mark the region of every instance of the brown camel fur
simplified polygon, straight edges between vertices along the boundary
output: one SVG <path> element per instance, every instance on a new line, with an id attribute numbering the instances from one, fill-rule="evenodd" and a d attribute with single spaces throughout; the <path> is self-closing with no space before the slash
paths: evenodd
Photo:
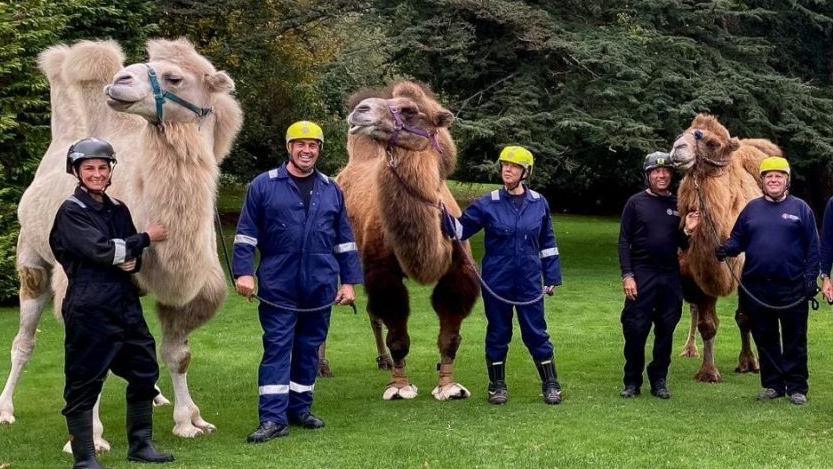
<path id="1" fill-rule="evenodd" d="M 386 340 L 393 362 L 393 379 L 383 394 L 383 399 L 414 398 L 418 390 L 408 380 L 404 363 L 410 346 L 407 324 L 409 312 L 408 292 L 403 282 L 404 276 L 424 284 L 436 283 L 432 296 L 432 304 L 440 320 L 438 347 L 440 352 L 439 383 L 432 393 L 439 400 L 469 397 L 470 392 L 453 380 L 453 365 L 460 342 L 460 325 L 470 312 L 479 292 L 479 284 L 468 243 L 453 243 L 442 235 L 437 201 L 442 202 L 453 215 L 460 216 L 461 211 L 445 183 L 447 176 L 453 172 L 456 162 L 456 149 L 448 129 L 454 116 L 440 105 L 426 87 L 410 82 L 401 82 L 383 90 L 359 92 L 351 98 L 348 121 L 351 127 L 348 139 L 349 162 L 337 179 L 343 190 L 365 270 L 365 286 L 371 318 L 380 318 L 388 330 Z M 396 133 L 393 110 L 400 114 L 406 128 Z M 408 126 L 429 133 L 428 137 L 409 132 Z"/>
<path id="2" fill-rule="evenodd" d="M 161 87 L 198 106 L 213 109 L 209 115 L 200 119 L 189 109 L 169 101 L 164 104 L 164 122 L 157 125 L 155 104 L 145 64 L 134 64 L 122 69 L 123 53 L 116 42 L 80 42 L 72 46 L 55 46 L 40 54 L 40 66 L 50 80 L 52 105 L 52 142 L 39 167 L 35 179 L 23 195 L 18 212 L 21 226 L 17 256 L 21 285 L 20 327 L 12 348 L 12 369 L 0 401 L 0 422 L 13 423 L 12 395 L 18 380 L 33 351 L 35 330 L 45 305 L 54 294 L 55 311 L 59 313 L 67 284 L 66 276 L 49 249 L 47 237 L 58 207 L 74 190 L 76 178 L 65 173 L 65 157 L 71 142 L 92 135 L 112 142 L 118 160 L 108 194 L 127 203 L 139 231 L 154 221 L 166 225 L 170 238 L 144 251 L 142 271 L 135 277 L 141 288 L 155 296 L 162 329 L 161 354 L 171 373 L 175 396 L 173 433 L 189 438 L 215 429 L 202 418 L 188 391 L 186 376 L 191 357 L 187 340 L 190 333 L 214 316 L 226 297 L 227 289 L 217 254 L 213 222 L 220 162 L 227 156 L 242 123 L 242 111 L 231 93 L 235 86 L 228 74 L 217 70 L 186 41 L 153 40 L 148 43 L 149 66 L 157 72 Z M 107 448 L 98 431 L 96 440 L 99 450 Z"/>
<path id="3" fill-rule="evenodd" d="M 704 341 L 703 364 L 694 379 L 706 382 L 718 382 L 721 378 L 714 362 L 714 340 L 719 323 L 716 311 L 717 297 L 728 295 L 737 289 L 737 281 L 743 266 L 743 255 L 726 263 L 719 263 L 714 255 L 715 248 L 728 237 L 739 214 L 749 201 L 762 195 L 758 170 L 761 160 L 769 154 L 781 154 L 781 150 L 770 141 L 761 139 L 741 140 L 731 137 L 727 129 L 711 115 L 699 114 L 692 122 L 690 126 L 674 143 L 672 158 L 685 173 L 678 190 L 678 207 L 682 220 L 689 212 L 700 210 L 701 224 L 691 237 L 689 249 L 681 255 L 681 268 L 685 279 L 693 280 L 693 285 L 688 284 L 686 299 L 692 303 L 692 326 L 683 352 L 683 356 L 696 356 L 697 352 L 694 343 L 694 323 Z M 751 347 L 751 333 L 744 312 L 738 307 L 735 318 L 741 333 L 742 345 L 736 372 L 757 372 L 758 364 Z"/>

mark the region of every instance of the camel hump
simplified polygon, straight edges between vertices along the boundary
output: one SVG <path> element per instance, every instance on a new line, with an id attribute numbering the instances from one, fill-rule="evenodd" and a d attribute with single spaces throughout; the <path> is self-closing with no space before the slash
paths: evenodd
<path id="1" fill-rule="evenodd" d="M 113 77 L 122 67 L 124 60 L 124 55 L 119 45 L 114 41 L 80 41 L 67 50 L 66 57 L 63 64 L 63 75 L 67 83 L 98 82 L 103 85 L 109 83 Z"/>
<path id="2" fill-rule="evenodd" d="M 63 44 L 59 44 L 48 48 L 39 54 L 38 59 L 38 66 L 47 78 L 51 86 L 55 86 L 60 82 L 64 63 L 69 51 L 69 47 Z"/>

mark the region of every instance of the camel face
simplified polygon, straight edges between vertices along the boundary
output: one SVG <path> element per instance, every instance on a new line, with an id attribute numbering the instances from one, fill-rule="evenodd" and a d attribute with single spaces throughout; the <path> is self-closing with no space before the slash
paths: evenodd
<path id="1" fill-rule="evenodd" d="M 693 134 L 687 131 L 677 138 L 673 145 L 670 155 L 671 159 L 679 170 L 685 172 L 689 170 L 694 164 L 696 160 L 695 147 L 696 149 L 696 141 Z"/>
<path id="2" fill-rule="evenodd" d="M 208 107 L 208 94 L 203 78 L 170 62 L 159 61 L 146 64 L 132 64 L 117 72 L 111 83 L 104 88 L 108 105 L 115 111 L 140 115 L 151 122 L 157 123 L 157 107 L 149 73 L 149 66 L 155 71 L 158 84 L 162 92 L 170 92 L 182 99 L 199 107 Z M 195 122 L 199 118 L 192 110 L 169 100 L 164 100 L 163 108 L 165 121 L 184 122 Z"/>
<path id="3" fill-rule="evenodd" d="M 367 98 L 358 103 L 348 117 L 351 134 L 364 135 L 383 142 L 390 143 L 392 136 L 396 135 L 396 146 L 415 151 L 420 151 L 431 145 L 430 136 L 436 134 L 438 127 L 442 126 L 443 122 L 438 122 L 429 115 L 414 101 L 408 98 L 399 97 L 389 99 L 375 98 Z M 423 135 L 408 130 L 409 128 L 423 131 L 427 135 Z M 397 124 L 397 113 L 402 123 Z M 403 130 L 396 132 L 397 125 Z M 448 111 L 442 110 L 449 115 Z"/>
<path id="4" fill-rule="evenodd" d="M 701 114 L 696 117 L 689 128 L 680 135 L 674 143 L 671 152 L 671 158 L 681 172 L 688 172 L 699 160 L 715 166 L 721 166 L 727 164 L 732 153 L 739 148 L 739 142 L 737 138 L 732 138 L 727 129 L 712 116 Z"/>

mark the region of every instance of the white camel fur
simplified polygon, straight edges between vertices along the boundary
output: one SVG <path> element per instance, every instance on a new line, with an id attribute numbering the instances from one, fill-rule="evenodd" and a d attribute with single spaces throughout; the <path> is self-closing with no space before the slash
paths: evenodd
<path id="1" fill-rule="evenodd" d="M 168 229 L 169 239 L 145 250 L 142 271 L 135 277 L 141 289 L 155 295 L 162 330 L 161 357 L 171 372 L 175 401 L 173 434 L 191 438 L 216 429 L 201 417 L 199 409 L 190 396 L 186 378 L 191 356 L 187 336 L 214 316 L 228 294 L 223 272 L 218 258 L 213 224 L 220 162 L 227 156 L 242 123 L 242 110 L 231 94 L 235 85 L 226 73 L 218 71 L 185 40 L 154 40 L 148 43 L 149 64 L 157 73 L 161 87 L 196 105 L 214 110 L 202 119 L 189 109 L 168 100 L 164 105 L 164 123 L 156 124 L 155 102 L 145 64 L 133 64 L 123 69 L 123 54 L 117 42 L 80 42 L 70 47 L 62 45 L 52 47 L 40 54 L 40 67 L 49 79 L 52 111 L 52 140 L 33 181 L 21 199 L 18 214 L 21 227 L 17 251 L 17 264 L 20 280 L 20 327 L 12 345 L 10 374 L 0 399 L 0 423 L 14 423 L 13 393 L 24 368 L 33 354 L 36 326 L 49 299 L 54 298 L 54 310 L 59 313 L 67 284 L 67 277 L 55 260 L 48 245 L 48 235 L 58 207 L 74 190 L 76 179 L 64 172 L 67 147 L 80 138 L 92 136 L 112 142 L 118 160 L 108 194 L 127 203 L 139 232 L 151 222 L 163 223 Z M 97 420 L 96 441 L 98 451 L 108 449 Z"/>

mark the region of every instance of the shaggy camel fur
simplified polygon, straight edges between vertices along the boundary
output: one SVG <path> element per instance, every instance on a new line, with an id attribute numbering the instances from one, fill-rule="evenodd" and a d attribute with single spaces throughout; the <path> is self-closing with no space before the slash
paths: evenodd
<path id="1" fill-rule="evenodd" d="M 191 358 L 188 335 L 215 315 L 228 291 L 217 255 L 213 221 L 220 161 L 228 154 L 242 123 L 242 110 L 230 94 L 235 84 L 225 72 L 219 72 L 186 41 L 182 39 L 176 41 L 154 40 L 146 45 L 150 62 L 122 68 L 123 54 L 116 42 L 80 42 L 70 47 L 59 45 L 42 52 L 39 64 L 51 83 L 52 141 L 34 180 L 21 199 L 18 215 L 21 227 L 16 258 L 20 280 L 20 327 L 11 349 L 12 369 L 0 400 L 0 423 L 14 422 L 12 396 L 19 378 L 33 351 L 36 326 L 49 299 L 54 296 L 55 311 L 60 312 L 68 278 L 51 254 L 47 238 L 58 207 L 72 192 L 77 180 L 64 172 L 66 153 L 71 143 L 83 137 L 95 136 L 112 142 L 118 160 L 108 194 L 124 201 L 130 208 L 139 231 L 153 221 L 165 224 L 170 238 L 145 250 L 142 271 L 135 277 L 142 289 L 155 294 L 162 330 L 161 354 L 171 373 L 175 396 L 174 434 L 191 438 L 216 428 L 203 419 L 188 390 L 186 375 Z M 172 91 L 187 101 L 214 111 L 200 119 L 191 110 L 169 101 L 164 104 L 164 122 L 158 124 L 147 65 L 157 72 L 161 88 Z M 108 449 L 98 427 L 96 441 L 98 450 Z"/>
<path id="2" fill-rule="evenodd" d="M 681 255 L 681 267 L 686 285 L 686 298 L 691 304 L 692 321 L 687 342 L 683 351 L 683 356 L 697 356 L 695 341 L 695 323 L 704 342 L 703 364 L 694 379 L 706 382 L 718 382 L 722 378 L 714 363 L 714 340 L 719 324 L 716 309 L 717 297 L 727 295 L 734 291 L 743 266 L 743 256 L 724 265 L 717 261 L 714 252 L 718 244 L 727 239 L 739 214 L 748 202 L 762 195 L 758 170 L 760 161 L 769 154 L 781 154 L 781 150 L 770 141 L 761 139 L 741 140 L 731 137 L 727 129 L 712 116 L 699 114 L 692 122 L 689 128 L 674 142 L 671 157 L 686 174 L 679 185 L 678 206 L 681 220 L 691 211 L 701 210 L 701 225 L 691 236 L 689 249 Z M 742 310 L 737 308 L 735 318 L 741 333 L 742 346 L 736 372 L 758 372 L 758 364 L 751 347 L 751 335 L 748 322 Z"/>
<path id="3" fill-rule="evenodd" d="M 446 185 L 446 179 L 456 166 L 456 149 L 448 129 L 454 116 L 439 104 L 427 88 L 411 82 L 401 82 L 385 90 L 361 92 L 351 97 L 348 121 L 351 127 L 348 139 L 349 162 L 337 179 L 342 188 L 363 261 L 369 314 L 382 321 L 388 330 L 386 341 L 393 361 L 392 380 L 382 396 L 385 400 L 416 397 L 417 388 L 411 384 L 406 374 L 405 361 L 410 345 L 407 324 L 409 309 L 408 291 L 402 281 L 406 276 L 422 284 L 436 283 L 432 296 L 432 304 L 440 320 L 440 331 L 437 344 L 440 352 L 439 383 L 432 393 L 438 400 L 470 397 L 469 391 L 453 379 L 454 360 L 461 341 L 460 330 L 462 321 L 470 313 L 480 289 L 468 243 L 453 243 L 441 233 L 438 202 L 443 203 L 453 215 L 460 216 L 461 211 Z"/>

